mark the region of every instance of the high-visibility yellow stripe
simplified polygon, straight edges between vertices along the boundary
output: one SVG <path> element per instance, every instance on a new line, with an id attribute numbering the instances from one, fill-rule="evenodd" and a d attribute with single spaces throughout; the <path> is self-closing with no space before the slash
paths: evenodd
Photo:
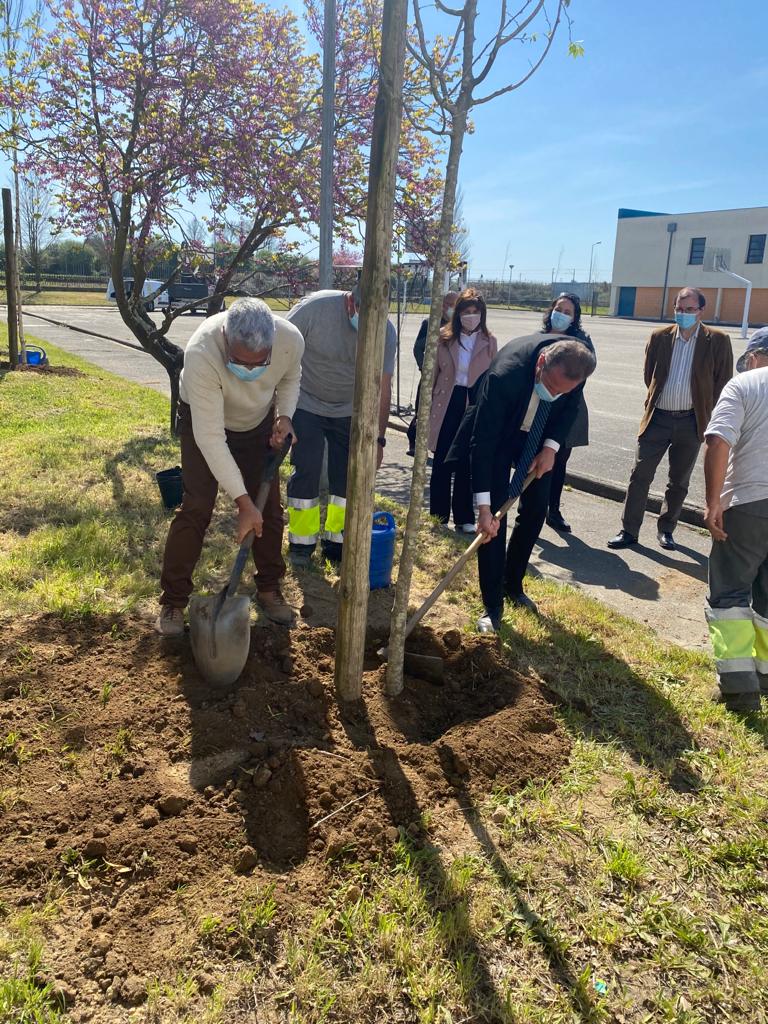
<path id="1" fill-rule="evenodd" d="M 759 617 L 755 616 L 754 631 L 754 649 L 755 657 L 761 661 L 768 662 L 768 629 L 761 624 Z"/>
<path id="2" fill-rule="evenodd" d="M 718 661 L 724 660 L 752 658 L 755 633 L 751 617 L 740 619 L 719 619 L 711 618 L 708 613 L 708 627 L 715 657 Z M 749 615 L 749 609 L 743 610 Z"/>
<path id="3" fill-rule="evenodd" d="M 312 536 L 316 539 L 320 529 L 320 511 L 319 504 L 309 508 L 303 508 L 289 507 L 289 532 L 294 535 L 299 535 L 307 537 Z"/>
<path id="4" fill-rule="evenodd" d="M 345 509 L 346 501 L 343 499 L 339 499 L 345 502 L 343 506 L 339 505 L 333 500 L 329 500 L 326 516 L 326 533 L 339 535 L 343 532 L 345 523 Z"/>

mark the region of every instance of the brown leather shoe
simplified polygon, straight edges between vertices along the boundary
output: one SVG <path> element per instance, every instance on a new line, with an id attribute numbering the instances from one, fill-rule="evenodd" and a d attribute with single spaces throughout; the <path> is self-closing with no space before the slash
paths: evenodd
<path id="1" fill-rule="evenodd" d="M 277 590 L 268 592 L 260 592 L 257 596 L 257 602 L 267 618 L 274 623 L 286 626 L 290 626 L 294 624 L 294 611 L 285 601 L 280 591 Z"/>

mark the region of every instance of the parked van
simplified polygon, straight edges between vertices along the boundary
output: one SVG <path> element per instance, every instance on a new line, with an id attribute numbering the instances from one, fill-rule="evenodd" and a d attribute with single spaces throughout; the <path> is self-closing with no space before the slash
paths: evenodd
<path id="1" fill-rule="evenodd" d="M 171 283 L 167 289 L 156 299 L 157 306 L 162 309 L 176 309 L 194 300 L 206 298 L 209 294 L 209 287 L 205 281 L 189 275 L 182 275 L 179 281 Z M 193 315 L 205 315 L 206 306 L 202 304 L 188 311 Z"/>
<path id="2" fill-rule="evenodd" d="M 153 312 L 156 307 L 161 307 L 168 304 L 168 298 L 167 291 L 163 291 L 147 302 L 144 303 L 145 309 L 149 312 Z M 161 287 L 163 282 L 155 279 L 145 279 L 142 289 L 142 297 L 151 295 Z M 109 301 L 115 302 L 116 298 L 113 281 L 111 277 L 108 283 L 106 296 Z M 132 295 L 134 280 L 131 276 L 124 278 L 124 285 L 127 297 Z"/>

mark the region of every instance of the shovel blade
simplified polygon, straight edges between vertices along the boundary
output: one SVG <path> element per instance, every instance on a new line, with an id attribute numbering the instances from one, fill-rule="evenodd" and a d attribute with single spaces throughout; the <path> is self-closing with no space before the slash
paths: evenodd
<path id="1" fill-rule="evenodd" d="M 250 602 L 248 596 L 238 596 L 225 599 L 218 614 L 214 619 L 217 597 L 193 597 L 189 607 L 189 620 L 192 652 L 199 671 L 212 686 L 222 689 L 232 686 L 242 673 L 248 657 L 250 644 Z"/>

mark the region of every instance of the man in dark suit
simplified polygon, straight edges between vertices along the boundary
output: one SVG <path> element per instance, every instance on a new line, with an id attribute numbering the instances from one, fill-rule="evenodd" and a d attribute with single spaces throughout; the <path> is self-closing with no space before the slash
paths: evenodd
<path id="1" fill-rule="evenodd" d="M 478 552 L 478 568 L 485 613 L 478 622 L 480 632 L 498 631 L 505 597 L 511 604 L 537 612 L 534 602 L 523 592 L 523 579 L 532 549 L 539 535 L 547 510 L 551 471 L 557 450 L 566 438 L 577 414 L 579 391 L 596 366 L 595 355 L 578 340 L 536 334 L 509 342 L 496 356 L 480 386 L 474 411 L 467 416 L 467 427 L 471 421 L 470 462 L 472 486 L 478 509 L 478 532 L 485 534 L 485 542 Z M 499 520 L 493 514 L 508 497 L 512 465 L 523 471 L 529 430 L 533 442 L 538 428 L 540 441 L 535 443 L 529 468 L 536 476 L 520 498 L 515 526 L 506 552 L 506 516 Z"/>
<path id="2" fill-rule="evenodd" d="M 607 543 L 610 548 L 623 548 L 636 544 L 645 511 L 649 489 L 661 459 L 669 450 L 669 477 L 657 525 L 659 545 L 666 550 L 675 550 L 673 534 L 682 510 L 690 479 L 711 414 L 723 388 L 733 374 L 733 354 L 729 335 L 701 323 L 706 297 L 696 288 L 684 288 L 677 296 L 675 304 L 675 324 L 653 332 L 645 352 L 644 377 L 648 391 L 639 431 L 636 458 L 626 493 L 621 531 Z"/>

